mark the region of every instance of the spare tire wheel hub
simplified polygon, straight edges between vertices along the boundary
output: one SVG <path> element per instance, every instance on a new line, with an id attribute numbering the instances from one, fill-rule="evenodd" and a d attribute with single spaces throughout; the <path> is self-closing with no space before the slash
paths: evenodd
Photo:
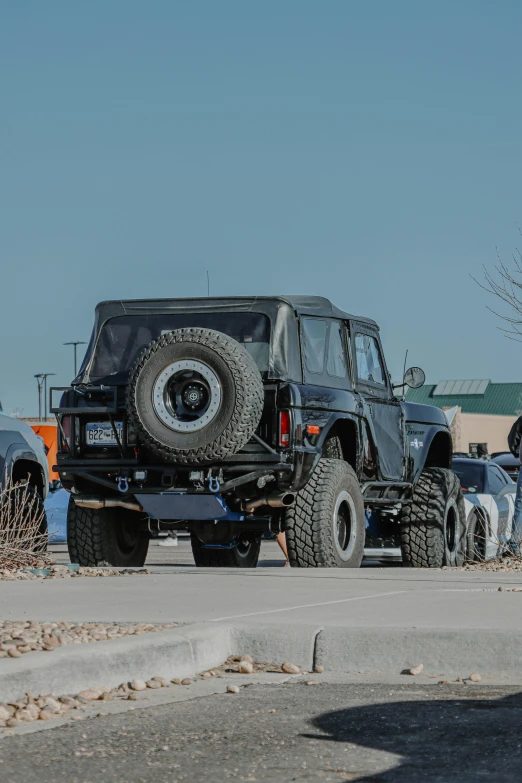
<path id="1" fill-rule="evenodd" d="M 154 410 L 159 419 L 169 428 L 177 432 L 192 432 L 200 430 L 209 424 L 219 411 L 222 395 L 220 383 L 217 376 L 209 366 L 202 362 L 194 360 L 179 360 L 164 367 L 155 380 L 152 393 Z"/>

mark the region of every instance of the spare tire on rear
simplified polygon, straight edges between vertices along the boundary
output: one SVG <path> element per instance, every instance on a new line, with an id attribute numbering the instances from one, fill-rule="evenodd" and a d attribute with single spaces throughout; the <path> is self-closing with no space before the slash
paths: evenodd
<path id="1" fill-rule="evenodd" d="M 169 332 L 150 344 L 139 356 L 131 371 L 127 393 L 127 410 L 140 441 L 159 458 L 183 464 L 201 464 L 220 460 L 240 450 L 250 439 L 258 426 L 263 409 L 264 393 L 261 375 L 252 357 L 236 340 L 218 331 L 200 328 L 184 328 Z"/>

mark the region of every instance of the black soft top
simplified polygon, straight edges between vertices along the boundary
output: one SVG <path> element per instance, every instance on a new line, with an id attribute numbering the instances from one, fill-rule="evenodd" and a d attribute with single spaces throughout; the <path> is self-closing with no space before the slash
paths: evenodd
<path id="1" fill-rule="evenodd" d="M 370 319 L 350 314 L 336 307 L 326 297 L 302 295 L 280 295 L 278 296 L 244 297 L 222 297 L 154 299 L 118 300 L 105 301 L 98 304 L 96 308 L 96 313 L 101 323 L 118 315 L 130 314 L 135 315 L 178 311 L 227 310 L 256 311 L 265 312 L 270 309 L 270 304 L 275 305 L 282 303 L 289 305 L 298 314 L 310 315 L 354 320 L 369 324 L 378 329 L 376 322 Z"/>
<path id="2" fill-rule="evenodd" d="M 200 312 L 256 312 L 264 314 L 270 319 L 272 334 L 268 378 L 302 382 L 302 371 L 299 354 L 296 348 L 299 343 L 296 315 L 303 315 L 336 318 L 346 320 L 356 320 L 378 328 L 376 323 L 372 320 L 351 315 L 337 308 L 327 298 L 316 296 L 296 296 L 231 297 L 215 297 L 176 299 L 111 300 L 99 303 L 96 308 L 94 328 L 89 345 L 76 382 L 90 382 L 90 372 L 100 333 L 105 323 L 114 317 Z"/>

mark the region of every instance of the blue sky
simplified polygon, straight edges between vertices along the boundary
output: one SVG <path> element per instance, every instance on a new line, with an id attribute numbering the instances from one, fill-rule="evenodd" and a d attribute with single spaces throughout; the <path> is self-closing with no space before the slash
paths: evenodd
<path id="1" fill-rule="evenodd" d="M 213 295 L 305 293 L 326 295 L 344 309 L 373 317 L 380 323 L 389 367 L 398 379 L 406 349 L 432 382 L 445 378 L 521 379 L 518 345 L 501 336 L 486 295 L 470 278 L 495 263 L 495 246 L 508 260 L 519 239 L 516 224 L 522 221 L 520 182 L 522 135 L 521 64 L 522 4 L 513 1 L 445 0 L 420 3 L 416 0 L 299 0 L 162 2 L 28 0 L 2 4 L 0 35 L 0 328 L 0 398 L 7 413 L 18 407 L 26 416 L 37 413 L 35 372 L 56 372 L 56 383 L 67 384 L 72 377 L 72 352 L 61 343 L 89 337 L 95 303 L 106 298 L 205 295 L 208 268 Z"/>

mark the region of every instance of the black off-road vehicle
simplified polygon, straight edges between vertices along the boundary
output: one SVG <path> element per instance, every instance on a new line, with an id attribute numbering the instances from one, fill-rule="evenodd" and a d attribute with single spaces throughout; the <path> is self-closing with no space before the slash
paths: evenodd
<path id="1" fill-rule="evenodd" d="M 115 301 L 98 304 L 93 333 L 79 374 L 70 388 L 51 390 L 51 406 L 58 419 L 61 442 L 56 469 L 72 495 L 68 520 L 68 543 L 71 560 L 86 565 L 140 566 L 145 562 L 151 530 L 189 529 L 195 561 L 198 566 L 255 567 L 263 532 L 285 530 L 292 567 L 359 567 L 366 539 L 400 543 L 405 564 L 430 567 L 462 563 L 465 553 L 465 511 L 458 481 L 451 469 L 452 442 L 446 419 L 440 409 L 396 400 L 383 355 L 376 323 L 346 314 L 321 297 L 264 297 Z M 424 373 L 414 368 L 406 373 L 405 384 L 421 385 Z M 62 394 L 58 405 L 53 407 L 56 391 Z"/>

